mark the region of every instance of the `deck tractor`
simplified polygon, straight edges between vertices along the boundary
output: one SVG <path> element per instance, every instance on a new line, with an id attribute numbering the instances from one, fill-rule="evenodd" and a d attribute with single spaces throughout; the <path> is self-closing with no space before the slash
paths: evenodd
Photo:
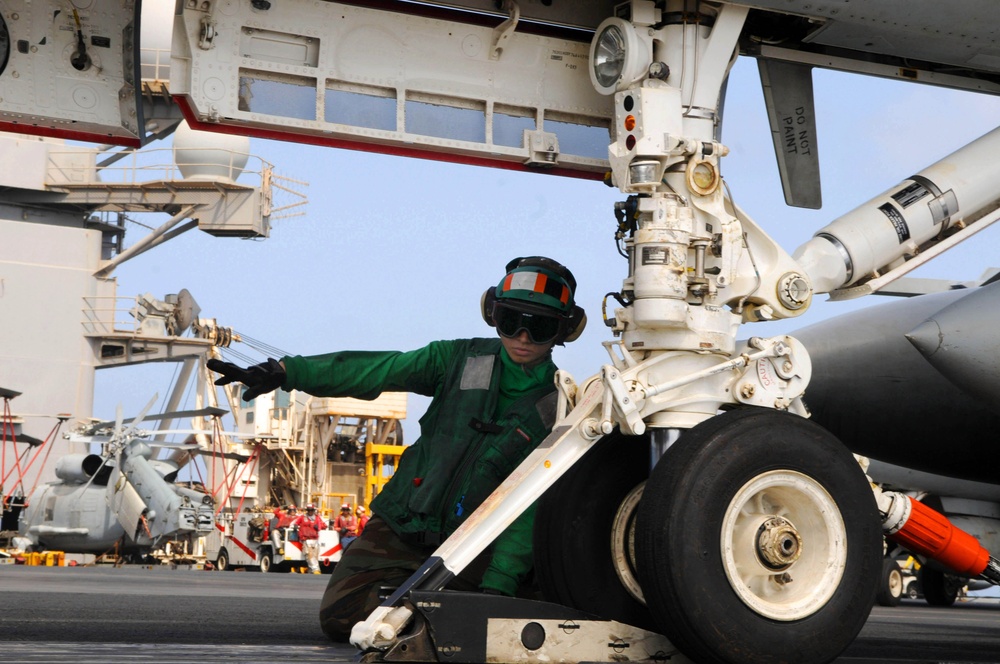
<path id="1" fill-rule="evenodd" d="M 205 537 L 205 557 L 214 563 L 217 570 L 224 571 L 240 567 L 255 568 L 261 572 L 282 571 L 306 568 L 307 562 L 303 547 L 294 528 L 283 528 L 278 534 L 276 547 L 268 526 L 268 519 L 271 515 L 253 511 L 244 511 L 235 516 L 227 513 L 217 516 L 215 530 Z M 328 572 L 341 558 L 342 549 L 338 532 L 328 528 L 319 532 L 319 563 L 321 571 Z"/>

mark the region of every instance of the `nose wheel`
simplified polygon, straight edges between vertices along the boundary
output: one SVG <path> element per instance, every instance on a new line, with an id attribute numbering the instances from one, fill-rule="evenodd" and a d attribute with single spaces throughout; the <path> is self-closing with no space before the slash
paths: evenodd
<path id="1" fill-rule="evenodd" d="M 849 451 L 830 433 L 804 418 L 759 408 L 725 412 L 684 433 L 664 454 L 645 486 L 636 528 L 636 554 L 641 587 L 658 628 L 689 657 L 700 662 L 764 664 L 793 661 L 803 664 L 831 661 L 851 643 L 868 618 L 882 574 L 882 541 L 876 504 L 865 476 Z"/>
<path id="2" fill-rule="evenodd" d="M 534 548 L 536 575 L 545 600 L 579 609 L 605 618 L 648 629 L 654 629 L 653 621 L 644 603 L 636 572 L 635 549 L 635 522 L 643 484 L 648 476 L 649 445 L 647 437 L 625 436 L 616 431 L 602 439 L 539 499 L 535 523 Z"/>

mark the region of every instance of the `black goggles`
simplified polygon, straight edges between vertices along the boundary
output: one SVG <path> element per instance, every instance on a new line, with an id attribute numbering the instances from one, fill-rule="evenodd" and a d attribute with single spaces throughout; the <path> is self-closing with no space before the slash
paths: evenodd
<path id="1" fill-rule="evenodd" d="M 531 342 L 537 344 L 544 344 L 554 341 L 559 335 L 563 327 L 563 320 L 558 317 L 526 312 L 507 307 L 498 303 L 494 306 L 493 319 L 498 331 L 503 337 L 512 338 L 518 336 L 522 330 L 527 332 Z"/>

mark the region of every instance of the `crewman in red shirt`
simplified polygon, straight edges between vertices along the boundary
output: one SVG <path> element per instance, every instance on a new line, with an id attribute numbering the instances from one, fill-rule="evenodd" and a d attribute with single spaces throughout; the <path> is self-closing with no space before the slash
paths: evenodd
<path id="1" fill-rule="evenodd" d="M 319 531 L 327 528 L 324 520 L 317 515 L 315 506 L 311 503 L 306 506 L 306 513 L 299 516 L 292 522 L 292 526 L 298 528 L 298 536 L 306 556 L 309 568 L 313 574 L 321 574 L 318 561 L 318 541 Z"/>

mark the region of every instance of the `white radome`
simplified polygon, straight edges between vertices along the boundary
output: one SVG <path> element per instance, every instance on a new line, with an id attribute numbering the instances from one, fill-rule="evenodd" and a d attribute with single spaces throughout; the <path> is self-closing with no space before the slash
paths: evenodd
<path id="1" fill-rule="evenodd" d="M 185 180 L 216 180 L 221 178 L 234 182 L 242 172 L 248 160 L 250 145 L 249 137 L 194 130 L 184 121 L 176 129 L 173 142 L 174 160 Z"/>

